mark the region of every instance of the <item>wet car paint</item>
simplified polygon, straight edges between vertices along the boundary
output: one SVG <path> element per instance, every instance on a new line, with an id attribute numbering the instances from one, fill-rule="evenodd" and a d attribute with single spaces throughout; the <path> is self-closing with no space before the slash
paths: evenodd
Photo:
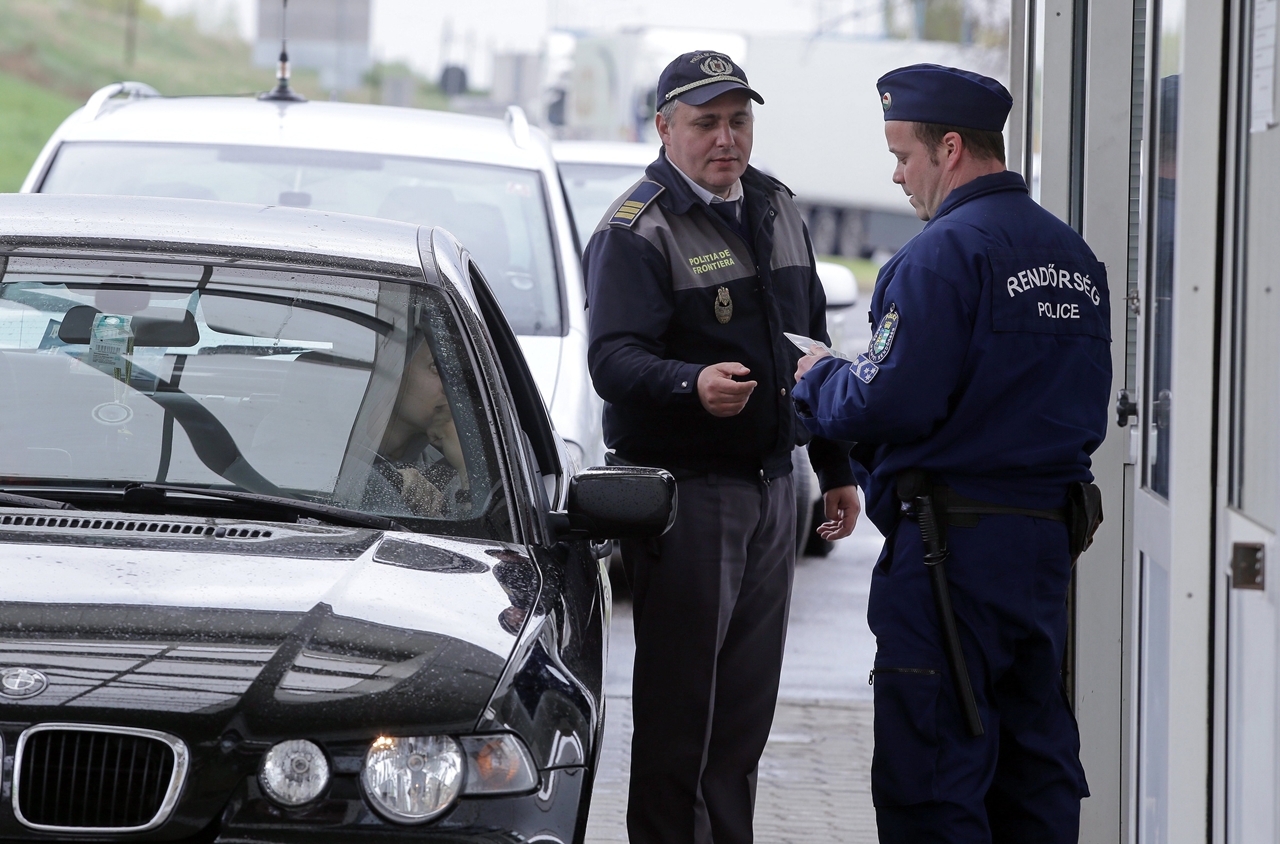
<path id="1" fill-rule="evenodd" d="M 494 813 L 522 831 L 525 812 L 542 824 L 548 812 L 569 814 L 565 821 L 540 830 L 573 829 L 601 725 L 599 654 L 602 623 L 592 561 L 569 554 L 545 556 L 542 567 L 511 546 L 352 529 L 239 522 L 214 529 L 271 531 L 271 538 L 247 541 L 179 536 L 134 539 L 59 528 L 60 514 L 53 527 L 0 526 L 9 568 L 0 614 L 0 660 L 40 670 L 50 681 L 44 694 L 20 701 L 0 698 L 0 734 L 10 750 L 25 724 L 54 720 L 160 729 L 185 738 L 194 760 L 178 810 L 162 828 L 136 837 L 142 840 L 184 838 L 216 823 L 222 831 L 257 829 L 278 841 L 276 833 L 303 827 L 395 829 L 365 805 L 356 782 L 368 743 L 378 735 L 512 731 L 524 737 L 543 773 L 537 793 L 516 797 L 465 799 L 431 827 L 433 833 L 507 827 Z M 324 798 L 301 809 L 285 810 L 263 797 L 255 780 L 262 754 L 278 739 L 303 735 L 323 745 L 336 775 Z M 0 836 L 43 837 L 0 815 Z M 135 515 L 94 513 L 95 520 L 146 522 Z M 578 792 L 562 802 L 554 797 L 565 789 Z"/>
<path id="2" fill-rule="evenodd" d="M 0 731 L 5 759 L 0 788 L 0 840 L 56 840 L 59 836 L 26 828 L 12 814 L 14 747 L 26 726 L 55 720 L 165 730 L 183 738 L 191 751 L 191 767 L 176 809 L 163 826 L 127 837 L 139 841 L 581 841 L 603 723 L 602 692 L 608 585 L 587 541 L 558 541 L 545 525 L 547 509 L 563 505 L 563 475 L 549 491 L 528 456 L 511 447 L 530 423 L 511 407 L 506 377 L 486 351 L 494 347 L 467 291 L 453 290 L 460 321 L 472 332 L 486 389 L 497 398 L 493 435 L 503 441 L 521 544 L 472 541 L 416 534 L 233 518 L 198 518 L 163 513 L 51 512 L 0 508 L 0 556 L 6 563 L 0 602 L 0 665 L 24 665 L 50 673 L 51 686 L 35 698 L 0 698 Z M 370 809 L 357 780 L 368 745 L 379 734 L 484 733 L 514 731 L 530 747 L 539 771 L 539 786 L 529 794 L 461 798 L 447 813 L 423 826 L 392 825 Z M 195 202 L 173 218 L 195 232 L 182 249 L 232 262 L 277 260 L 412 277 L 407 255 L 389 246 L 406 227 L 395 223 L 351 235 L 358 259 L 269 250 L 266 243 L 236 241 Z M 256 777 L 266 750 L 285 738 L 307 738 L 320 744 L 331 763 L 332 781 L 316 802 L 285 810 L 262 796 Z M 65 201 L 28 217 L 23 247 L 0 241 L 0 249 L 134 251 L 148 230 L 137 218 L 110 243 L 93 237 L 106 213 L 96 198 L 75 198 L 85 216 L 73 234 L 41 239 L 70 207 Z M 304 249 L 336 249 L 312 216 Z M 420 236 L 416 272 L 434 273 L 423 251 Z"/>

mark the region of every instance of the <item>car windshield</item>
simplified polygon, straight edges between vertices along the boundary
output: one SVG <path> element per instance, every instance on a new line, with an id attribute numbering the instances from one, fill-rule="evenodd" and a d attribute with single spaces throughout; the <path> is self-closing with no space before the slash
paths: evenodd
<path id="1" fill-rule="evenodd" d="M 572 208 L 580 242 L 584 250 L 592 234 L 611 204 L 646 174 L 644 166 L 607 164 L 561 163 L 559 167 Z"/>
<path id="2" fill-rule="evenodd" d="M 287 270 L 271 271 L 218 265 L 16 256 L 0 257 L 0 428 L 0 485 L 12 492 L 34 489 L 112 490 L 141 481 L 282 496 L 390 518 L 416 531 L 510 541 L 510 522 L 489 423 L 459 324 L 444 296 L 426 285 Z"/>
<path id="3" fill-rule="evenodd" d="M 173 197 L 298 207 L 384 218 L 447 229 L 473 254 L 517 335 L 559 335 L 563 333 L 560 288 L 542 177 L 538 171 L 451 161 L 334 151 L 231 145 L 173 144 L 118 142 L 70 142 L 62 145 L 39 190 L 46 193 Z"/>

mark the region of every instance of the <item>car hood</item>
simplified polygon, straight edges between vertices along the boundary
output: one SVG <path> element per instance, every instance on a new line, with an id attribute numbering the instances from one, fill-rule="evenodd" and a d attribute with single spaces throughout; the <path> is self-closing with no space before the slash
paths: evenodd
<path id="1" fill-rule="evenodd" d="M 324 527 L 234 524 L 208 520 L 209 536 L 110 535 L 110 531 L 0 527 L 5 576 L 0 612 L 0 666 L 33 668 L 48 677 L 47 689 L 29 698 L 0 695 L 0 720 L 112 721 L 181 729 L 184 722 L 198 720 L 216 732 L 234 722 L 242 734 L 275 735 L 302 721 L 318 732 L 348 731 L 362 724 L 382 729 L 426 725 L 448 730 L 468 730 L 485 707 L 540 585 L 537 567 L 525 557 L 497 544 Z"/>

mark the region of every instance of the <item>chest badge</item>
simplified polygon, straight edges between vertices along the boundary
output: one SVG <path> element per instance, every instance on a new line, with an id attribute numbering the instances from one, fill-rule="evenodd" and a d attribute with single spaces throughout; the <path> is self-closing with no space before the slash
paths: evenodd
<path id="1" fill-rule="evenodd" d="M 889 311 L 883 317 L 874 333 L 866 356 L 869 361 L 879 364 L 886 358 L 890 351 L 900 323 L 900 315 L 896 309 L 896 304 L 891 303 Z"/>
<path id="2" fill-rule="evenodd" d="M 731 320 L 733 313 L 733 306 L 728 287 L 720 287 L 718 289 L 714 305 L 714 310 L 717 321 L 721 324 L 726 324 Z"/>

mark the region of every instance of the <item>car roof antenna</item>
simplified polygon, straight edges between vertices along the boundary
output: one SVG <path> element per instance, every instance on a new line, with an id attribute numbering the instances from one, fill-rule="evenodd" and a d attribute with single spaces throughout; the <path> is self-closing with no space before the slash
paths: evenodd
<path id="1" fill-rule="evenodd" d="M 306 102 L 306 98 L 293 91 L 290 86 L 290 65 L 287 50 L 287 0 L 282 0 L 281 31 L 282 44 L 277 67 L 277 84 L 273 90 L 259 95 L 259 99 L 270 101 Z"/>

